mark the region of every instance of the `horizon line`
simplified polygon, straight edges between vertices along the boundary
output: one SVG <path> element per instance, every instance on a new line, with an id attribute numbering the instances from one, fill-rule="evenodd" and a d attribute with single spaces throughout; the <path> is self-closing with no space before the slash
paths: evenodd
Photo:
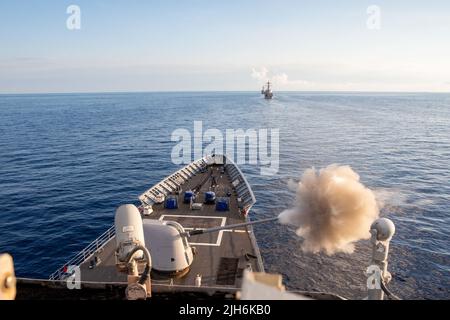
<path id="1" fill-rule="evenodd" d="M 143 91 L 138 90 L 136 91 L 75 91 L 71 92 L 67 91 L 59 92 L 28 92 L 6 93 L 0 92 L 0 96 L 30 95 L 64 95 L 87 94 L 129 94 L 152 93 L 258 93 L 261 91 L 255 90 L 159 90 L 151 91 L 153 90 Z M 280 93 L 351 93 L 356 94 L 360 93 L 371 94 L 450 94 L 450 91 L 370 91 L 358 90 L 354 91 L 334 90 L 281 90 L 275 92 L 275 97 L 277 92 Z"/>

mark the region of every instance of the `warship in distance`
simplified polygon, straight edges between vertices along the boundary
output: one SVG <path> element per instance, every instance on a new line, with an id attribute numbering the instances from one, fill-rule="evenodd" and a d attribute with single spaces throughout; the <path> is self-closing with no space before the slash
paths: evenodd
<path id="1" fill-rule="evenodd" d="M 261 89 L 261 94 L 263 94 L 265 99 L 269 100 L 273 98 L 273 92 L 271 88 L 271 84 L 269 80 L 267 83 L 267 86 L 263 86 L 262 91 Z"/>
<path id="2" fill-rule="evenodd" d="M 211 155 L 198 160 L 182 168 L 155 185 L 139 196 L 139 203 L 123 205 L 116 209 L 114 225 L 96 239 L 63 266 L 50 275 L 49 280 L 35 279 L 17 279 L 17 299 L 144 299 L 148 298 L 163 299 L 190 297 L 198 298 L 243 299 L 344 299 L 332 293 L 314 292 L 286 292 L 280 275 L 265 273 L 263 263 L 252 228 L 254 224 L 271 222 L 279 218 L 250 221 L 250 210 L 256 201 L 249 184 L 243 174 L 233 161 L 224 155 Z M 384 293 L 395 298 L 385 286 L 390 279 L 387 264 L 389 242 L 396 228 L 389 219 L 382 218 L 375 221 L 371 227 L 373 251 L 371 264 L 380 268 L 382 277 L 381 287 L 375 287 L 368 290 L 368 299 L 383 299 Z M 13 271 L 3 265 L 11 265 L 7 257 L 0 256 L 1 267 L 0 280 L 8 285 L 0 288 L 0 301 L 4 292 L 9 296 L 15 295 L 15 279 Z"/>

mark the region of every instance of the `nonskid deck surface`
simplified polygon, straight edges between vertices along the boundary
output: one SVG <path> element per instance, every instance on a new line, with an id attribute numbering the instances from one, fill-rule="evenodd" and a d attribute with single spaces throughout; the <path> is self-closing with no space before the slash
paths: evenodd
<path id="1" fill-rule="evenodd" d="M 245 268 L 250 268 L 254 271 L 262 271 L 261 259 L 253 236 L 251 227 L 243 227 L 234 230 L 226 229 L 218 232 L 193 236 L 188 239 L 191 246 L 196 248 L 196 255 L 188 273 L 180 277 L 172 277 L 153 273 L 152 278 L 153 284 L 161 284 L 161 286 L 154 286 L 153 291 L 164 287 L 164 284 L 179 286 L 195 286 L 195 279 L 198 274 L 202 276 L 202 287 L 213 287 L 236 288 L 240 287 L 242 273 Z M 153 214 L 143 219 L 171 220 L 179 222 L 186 230 L 199 229 L 228 225 L 245 222 L 247 218 L 239 211 L 238 196 L 227 173 L 223 173 L 223 165 L 208 166 L 204 172 L 198 172 L 181 185 L 182 191 L 178 196 L 178 209 L 166 209 L 163 204 L 153 204 Z M 81 273 L 81 281 L 98 282 L 126 282 L 127 276 L 118 272 L 115 265 L 116 261 L 114 253 L 116 248 L 115 236 L 113 237 L 93 256 L 80 265 Z M 193 189 L 203 182 L 195 202 L 204 203 L 204 193 L 211 190 L 213 176 L 217 184 L 214 190 L 218 198 L 227 196 L 231 192 L 229 211 L 217 211 L 214 204 L 203 204 L 202 210 L 191 210 L 190 205 L 183 203 L 183 197 L 184 191 Z M 97 259 L 97 265 L 93 267 L 93 259 Z"/>

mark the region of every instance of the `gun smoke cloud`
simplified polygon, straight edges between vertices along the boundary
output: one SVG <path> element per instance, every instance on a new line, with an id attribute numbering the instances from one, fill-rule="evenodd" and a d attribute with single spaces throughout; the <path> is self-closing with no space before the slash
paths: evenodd
<path id="1" fill-rule="evenodd" d="M 296 233 L 303 238 L 302 250 L 315 253 L 324 252 L 329 255 L 339 252 L 350 253 L 354 252 L 354 241 L 371 238 L 369 230 L 372 223 L 379 215 L 379 208 L 375 194 L 361 183 L 359 175 L 348 166 L 331 165 L 318 171 L 314 168 L 309 169 L 304 172 L 298 184 L 295 207 L 284 211 L 279 215 L 279 219 L 282 224 L 288 224 L 297 227 Z"/>

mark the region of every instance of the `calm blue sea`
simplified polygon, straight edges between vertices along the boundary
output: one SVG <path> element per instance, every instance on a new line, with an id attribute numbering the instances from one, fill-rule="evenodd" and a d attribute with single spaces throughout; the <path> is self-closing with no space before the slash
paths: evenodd
<path id="1" fill-rule="evenodd" d="M 193 132 L 193 120 L 202 120 L 204 129 L 280 128 L 280 170 L 276 176 L 260 176 L 259 166 L 245 165 L 241 167 L 253 187 L 258 202 L 251 213 L 258 218 L 274 216 L 292 204 L 295 194 L 286 187 L 289 179 L 297 179 L 305 169 L 314 166 L 318 168 L 334 163 L 351 165 L 368 187 L 381 191 L 388 197 L 382 214 L 396 222 L 397 232 L 392 242 L 389 268 L 393 275 L 390 289 L 403 298 L 450 298 L 450 94 L 394 94 L 278 93 L 273 101 L 264 101 L 258 93 L 131 93 L 113 94 L 0 95 L 0 252 L 9 252 L 14 255 L 17 274 L 22 277 L 46 277 L 113 224 L 114 208 L 123 203 L 135 202 L 139 194 L 179 167 L 171 162 L 171 151 L 175 143 L 170 141 L 172 130 L 185 128 Z M 301 240 L 286 226 L 261 226 L 254 228 L 268 272 L 281 272 L 289 289 L 329 291 L 355 298 L 364 296 L 365 279 L 364 272 L 369 263 L 369 250 L 366 240 L 359 243 L 355 253 L 332 256 L 307 254 L 300 251 Z"/>

